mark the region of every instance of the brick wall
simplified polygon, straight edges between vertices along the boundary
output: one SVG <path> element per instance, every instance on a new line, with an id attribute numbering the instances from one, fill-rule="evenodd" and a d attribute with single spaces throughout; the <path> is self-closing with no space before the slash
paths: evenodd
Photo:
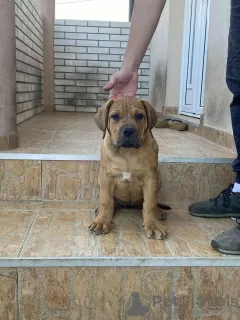
<path id="1" fill-rule="evenodd" d="M 34 0 L 15 0 L 16 16 L 16 71 L 17 91 L 16 95 L 17 107 L 17 123 L 19 123 L 44 110 L 43 101 L 43 20 L 36 8 Z"/>
<path id="2" fill-rule="evenodd" d="M 63 20 L 55 20 L 55 37 L 54 41 L 55 47 L 55 107 L 57 111 L 79 111 L 96 112 L 98 107 L 102 105 L 107 99 L 108 95 L 102 88 L 114 72 L 118 70 L 121 66 L 127 42 L 129 35 L 130 23 L 105 22 L 87 21 Z M 138 95 L 144 99 L 148 99 L 149 89 L 149 69 L 150 49 L 148 49 L 140 68 L 139 73 L 139 84 Z"/>

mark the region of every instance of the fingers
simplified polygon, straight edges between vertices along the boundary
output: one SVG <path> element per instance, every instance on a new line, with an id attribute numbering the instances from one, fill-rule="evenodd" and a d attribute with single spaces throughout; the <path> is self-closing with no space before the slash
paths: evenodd
<path id="1" fill-rule="evenodd" d="M 117 83 L 117 80 L 115 76 L 113 76 L 109 82 L 105 85 L 103 89 L 106 91 L 110 91 Z"/>
<path id="2" fill-rule="evenodd" d="M 130 72 L 130 73 L 123 70 L 121 70 L 113 74 L 111 78 L 105 86 L 103 87 L 104 91 L 109 91 L 109 99 L 118 98 L 121 96 L 135 96 L 136 94 L 137 89 L 138 85 L 138 75 Z"/>

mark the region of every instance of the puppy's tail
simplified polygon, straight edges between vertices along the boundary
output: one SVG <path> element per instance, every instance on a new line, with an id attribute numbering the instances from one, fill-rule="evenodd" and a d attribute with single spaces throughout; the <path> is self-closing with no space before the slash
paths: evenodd
<path id="1" fill-rule="evenodd" d="M 170 209 L 172 208 L 167 205 L 159 203 L 157 206 L 158 206 L 158 208 L 165 210 L 172 210 Z"/>

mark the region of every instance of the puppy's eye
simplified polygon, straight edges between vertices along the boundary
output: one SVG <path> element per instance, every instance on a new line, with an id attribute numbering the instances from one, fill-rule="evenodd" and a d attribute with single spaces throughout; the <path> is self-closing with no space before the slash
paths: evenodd
<path id="1" fill-rule="evenodd" d="M 136 114 L 135 117 L 136 120 L 142 120 L 144 117 L 144 115 L 142 114 Z"/>
<path id="2" fill-rule="evenodd" d="M 111 116 L 111 117 L 113 120 L 118 121 L 120 118 L 119 114 L 114 114 L 112 115 Z"/>

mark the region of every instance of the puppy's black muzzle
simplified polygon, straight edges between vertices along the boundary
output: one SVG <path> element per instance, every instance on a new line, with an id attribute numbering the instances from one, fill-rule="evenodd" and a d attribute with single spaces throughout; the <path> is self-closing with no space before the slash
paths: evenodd
<path id="1" fill-rule="evenodd" d="M 127 148 L 139 148 L 141 145 L 140 138 L 139 140 L 138 135 L 136 127 L 132 125 L 123 125 L 120 129 L 119 133 L 119 137 L 115 146 L 117 148 L 122 148 L 120 147 Z"/>

